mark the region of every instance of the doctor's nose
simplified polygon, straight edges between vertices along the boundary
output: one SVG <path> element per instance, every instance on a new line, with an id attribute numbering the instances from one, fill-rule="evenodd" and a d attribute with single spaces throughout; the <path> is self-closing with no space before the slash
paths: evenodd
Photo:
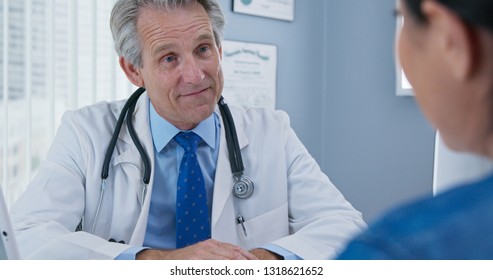
<path id="1" fill-rule="evenodd" d="M 204 79 L 205 78 L 205 74 L 200 67 L 200 66 L 195 59 L 191 58 L 184 61 L 182 65 L 182 77 L 184 82 L 190 84 L 197 84 L 201 83 Z"/>

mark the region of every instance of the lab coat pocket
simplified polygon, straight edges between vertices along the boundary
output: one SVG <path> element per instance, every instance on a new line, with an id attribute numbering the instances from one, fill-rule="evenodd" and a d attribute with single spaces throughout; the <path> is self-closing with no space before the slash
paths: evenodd
<path id="1" fill-rule="evenodd" d="M 284 205 L 252 218 L 245 217 L 239 214 L 237 218 L 241 218 L 237 222 L 237 231 L 244 248 L 248 249 L 248 250 L 262 246 L 274 241 L 285 236 L 289 235 L 288 208 L 287 204 Z"/>

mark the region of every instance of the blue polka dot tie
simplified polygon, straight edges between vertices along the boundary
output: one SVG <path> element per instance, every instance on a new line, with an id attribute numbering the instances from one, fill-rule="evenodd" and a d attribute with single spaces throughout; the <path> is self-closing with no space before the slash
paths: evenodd
<path id="1" fill-rule="evenodd" d="M 202 140 L 199 136 L 192 132 L 178 133 L 173 139 L 185 150 L 180 166 L 177 185 L 176 212 L 176 248 L 182 248 L 210 238 L 210 221 L 204 182 L 203 176 L 195 152 L 197 147 Z"/>

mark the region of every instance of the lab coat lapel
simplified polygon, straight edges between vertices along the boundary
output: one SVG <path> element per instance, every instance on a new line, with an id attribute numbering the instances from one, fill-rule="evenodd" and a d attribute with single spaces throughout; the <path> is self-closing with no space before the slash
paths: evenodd
<path id="1" fill-rule="evenodd" d="M 154 151 L 152 138 L 149 123 L 149 100 L 147 94 L 145 93 L 138 99 L 133 116 L 133 123 L 140 142 L 149 158 L 152 170 L 151 171 L 150 181 L 147 187 L 144 204 L 142 205 L 144 183 L 140 180 L 140 184 L 128 187 L 134 188 L 138 198 L 139 205 L 135 207 L 141 207 L 140 215 L 130 241 L 130 244 L 141 246 L 144 240 L 150 202 L 150 195 L 152 192 L 152 188 L 154 176 Z M 144 165 L 138 150 L 132 140 L 126 125 L 123 125 L 119 138 L 123 141 L 130 144 L 128 150 L 122 153 L 116 161 L 125 160 L 129 162 L 135 162 L 137 166 L 141 166 L 141 174 L 144 175 Z"/>
<path id="2" fill-rule="evenodd" d="M 212 236 L 216 239 L 225 241 L 236 242 L 235 236 L 231 233 L 236 232 L 235 217 L 235 211 L 233 203 L 234 199 L 232 193 L 233 181 L 233 177 L 230 164 L 229 157 L 225 135 L 224 125 L 224 121 L 221 116 L 220 148 L 219 152 L 215 178 L 212 212 Z M 239 117 L 234 118 L 237 135 L 240 148 L 241 149 L 248 145 L 248 139 L 244 132 L 244 128 Z"/>

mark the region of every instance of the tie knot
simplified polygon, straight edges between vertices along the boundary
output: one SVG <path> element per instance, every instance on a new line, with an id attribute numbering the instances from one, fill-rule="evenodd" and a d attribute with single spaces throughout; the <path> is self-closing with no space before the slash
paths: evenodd
<path id="1" fill-rule="evenodd" d="M 201 141 L 202 140 L 200 136 L 199 136 L 193 132 L 179 132 L 174 138 L 177 143 L 186 151 L 184 152 L 189 152 L 193 153 L 195 152 L 197 147 Z"/>

